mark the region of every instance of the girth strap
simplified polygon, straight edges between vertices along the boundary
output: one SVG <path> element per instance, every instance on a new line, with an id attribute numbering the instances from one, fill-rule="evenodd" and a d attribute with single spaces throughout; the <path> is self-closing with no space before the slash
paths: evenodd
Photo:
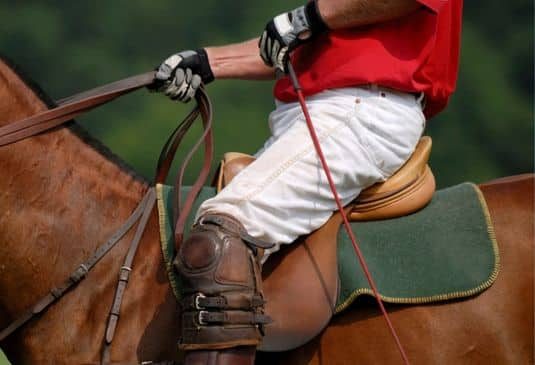
<path id="1" fill-rule="evenodd" d="M 0 332 L 0 341 L 4 340 L 8 336 L 34 317 L 42 312 L 65 294 L 68 290 L 72 288 L 85 278 L 87 274 L 106 253 L 118 243 L 121 239 L 140 218 L 145 211 L 152 209 L 155 198 L 155 193 L 154 188 L 150 188 L 145 195 L 137 207 L 124 224 L 111 236 L 107 242 L 100 246 L 90 259 L 82 264 L 59 286 L 50 290 L 51 291 L 6 328 Z M 133 243 L 137 244 L 134 240 Z"/>

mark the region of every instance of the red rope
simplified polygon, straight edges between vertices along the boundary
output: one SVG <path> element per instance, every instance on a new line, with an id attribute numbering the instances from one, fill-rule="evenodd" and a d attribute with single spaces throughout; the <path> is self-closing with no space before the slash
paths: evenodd
<path id="1" fill-rule="evenodd" d="M 343 206 L 341 202 L 321 147 L 305 102 L 304 96 L 291 63 L 289 63 L 288 67 L 293 86 L 297 94 L 313 143 L 326 175 L 338 209 L 343 219 L 344 226 L 349 236 L 359 261 L 378 304 L 389 329 L 396 343 L 398 349 L 405 364 L 409 365 L 409 361 L 404 349 L 388 315 L 379 294 L 374 281 L 366 263 L 363 255 L 357 242 L 348 220 L 344 213 Z"/>

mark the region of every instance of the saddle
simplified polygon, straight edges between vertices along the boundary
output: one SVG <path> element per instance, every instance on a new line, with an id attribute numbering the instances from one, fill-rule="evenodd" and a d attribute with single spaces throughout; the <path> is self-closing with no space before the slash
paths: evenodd
<path id="1" fill-rule="evenodd" d="M 283 351 L 300 346 L 316 336 L 329 322 L 334 312 L 339 289 L 337 250 L 337 236 L 342 220 L 341 213 L 336 211 L 325 225 L 308 236 L 300 238 L 297 244 L 285 247 L 267 261 L 263 268 L 264 287 L 267 299 L 266 313 L 274 319 L 274 323 L 266 328 L 266 334 L 260 349 L 266 351 Z M 344 212 L 350 221 L 365 221 L 395 218 L 418 211 L 429 203 L 435 190 L 435 180 L 428 163 L 432 145 L 431 137 L 423 136 L 419 142 L 412 156 L 396 173 L 387 180 L 367 188 L 351 203 L 345 207 Z M 241 170 L 254 161 L 254 157 L 241 153 L 232 152 L 224 154 L 215 183 L 218 192 L 224 188 Z M 272 294 L 286 300 L 270 300 Z M 288 314 L 299 312 L 299 318 Z"/>
<path id="2" fill-rule="evenodd" d="M 431 170 L 427 163 L 429 159 L 432 146 L 432 139 L 428 136 L 424 136 L 420 140 L 411 157 L 397 172 L 384 182 L 377 183 L 363 190 L 360 194 L 348 207 L 349 211 L 348 216 L 350 221 L 364 221 L 394 218 L 412 213 L 421 209 L 430 201 L 435 190 L 435 180 Z M 237 152 L 229 152 L 223 156 L 217 176 L 216 184 L 217 192 L 221 191 L 238 173 L 255 160 L 253 156 Z"/>

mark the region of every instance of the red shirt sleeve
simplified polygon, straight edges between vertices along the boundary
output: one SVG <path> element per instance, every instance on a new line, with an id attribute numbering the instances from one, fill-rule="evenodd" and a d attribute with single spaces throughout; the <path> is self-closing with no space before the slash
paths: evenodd
<path id="1" fill-rule="evenodd" d="M 436 13 L 438 13 L 443 6 L 445 4 L 449 1 L 447 0 L 416 0 L 420 3 L 428 8 L 432 10 Z"/>

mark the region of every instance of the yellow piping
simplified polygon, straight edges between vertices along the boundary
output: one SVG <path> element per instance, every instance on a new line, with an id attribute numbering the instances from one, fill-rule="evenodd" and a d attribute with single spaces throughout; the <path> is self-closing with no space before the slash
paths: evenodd
<path id="1" fill-rule="evenodd" d="M 481 292 L 491 286 L 497 278 L 501 265 L 498 246 L 493 225 L 487 205 L 483 195 L 477 185 L 470 184 L 476 192 L 482 208 L 487 225 L 487 232 L 492 244 L 495 261 L 493 270 L 488 279 L 478 286 L 472 289 L 444 294 L 422 297 L 407 298 L 405 297 L 388 297 L 380 294 L 381 299 L 385 302 L 399 304 L 421 304 L 471 296 Z M 367 288 L 361 288 L 352 292 L 349 297 L 335 308 L 335 314 L 339 313 L 346 309 L 358 296 L 364 294 L 373 295 L 372 290 Z"/>
<path id="2" fill-rule="evenodd" d="M 163 184 L 157 184 L 156 187 L 157 197 L 157 201 L 160 231 L 160 240 L 162 255 L 165 263 L 166 269 L 173 292 L 176 298 L 180 300 L 181 296 L 175 276 L 172 263 L 173 258 L 167 257 L 167 252 L 166 248 L 168 244 L 167 239 L 166 241 L 167 234 L 165 226 L 166 222 L 165 204 L 163 194 Z"/>

